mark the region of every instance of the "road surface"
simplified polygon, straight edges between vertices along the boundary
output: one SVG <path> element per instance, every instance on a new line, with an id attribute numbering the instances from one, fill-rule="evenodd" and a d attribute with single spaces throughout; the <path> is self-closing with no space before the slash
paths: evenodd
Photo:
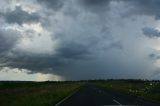
<path id="1" fill-rule="evenodd" d="M 113 106 L 117 105 L 137 106 L 160 106 L 160 104 L 159 103 L 155 103 L 153 102 L 139 97 L 133 96 L 128 95 L 112 91 L 109 91 L 105 89 L 99 88 L 95 86 L 90 84 L 85 84 L 80 90 L 76 92 L 72 95 L 60 102 L 55 106 Z"/>

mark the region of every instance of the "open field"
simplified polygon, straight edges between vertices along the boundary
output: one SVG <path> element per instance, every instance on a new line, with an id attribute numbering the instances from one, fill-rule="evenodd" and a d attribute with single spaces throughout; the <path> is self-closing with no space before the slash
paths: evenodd
<path id="1" fill-rule="evenodd" d="M 94 92 L 94 86 L 95 85 L 100 88 L 99 89 L 103 91 L 101 88 L 106 89 L 106 92 L 112 91 L 113 92 L 120 92 L 123 94 L 135 95 L 138 96 L 143 97 L 160 102 L 160 82 L 158 81 L 153 81 L 133 80 L 92 80 L 90 81 L 78 81 L 52 82 L 47 81 L 45 82 L 38 82 L 18 81 L 1 81 L 0 84 L 0 106 L 48 106 L 52 106 L 64 98 L 80 88 L 81 86 L 90 84 L 83 89 L 86 90 L 89 88 L 89 90 L 85 95 L 89 92 L 91 92 L 93 88 Z M 91 93 L 95 96 L 96 99 L 96 92 Z M 107 95 L 105 96 L 109 98 Z M 104 97 L 102 100 L 105 99 Z M 89 93 L 88 96 L 90 96 Z M 79 99 L 82 100 L 82 99 L 83 98 Z M 90 90 L 91 87 L 91 91 Z"/>
<path id="2" fill-rule="evenodd" d="M 16 82 L 13 81 L 9 82 L 0 82 L 0 106 L 52 106 L 62 99 L 67 96 L 71 93 L 79 88 L 79 87 L 83 84 L 79 82 L 74 83 L 76 82 Z"/>
<path id="3" fill-rule="evenodd" d="M 92 83 L 100 87 L 102 87 L 106 89 L 119 92 L 124 93 L 131 95 L 141 96 L 142 97 L 147 98 L 151 100 L 159 101 L 160 103 L 160 82 L 158 81 L 151 81 L 135 80 L 111 80 L 103 81 L 105 80 L 102 80 L 98 81 L 92 81 Z"/>

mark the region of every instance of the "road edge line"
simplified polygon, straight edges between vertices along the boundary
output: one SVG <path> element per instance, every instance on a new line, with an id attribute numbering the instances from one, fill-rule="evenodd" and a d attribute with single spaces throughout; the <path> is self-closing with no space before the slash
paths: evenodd
<path id="1" fill-rule="evenodd" d="M 72 93 L 68 96 L 63 99 L 53 106 L 58 106 L 62 103 L 73 95 L 78 91 L 82 88 L 81 87 L 79 88 Z"/>
<path id="2" fill-rule="evenodd" d="M 117 101 L 118 100 L 113 99 L 113 101 L 119 105 L 123 105 Z"/>

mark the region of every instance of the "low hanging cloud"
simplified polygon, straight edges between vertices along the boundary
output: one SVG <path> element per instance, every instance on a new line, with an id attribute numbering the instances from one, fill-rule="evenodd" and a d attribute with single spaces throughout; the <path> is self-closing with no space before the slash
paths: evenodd
<path id="1" fill-rule="evenodd" d="M 58 75 L 67 80 L 91 79 L 124 78 L 142 78 L 153 79 L 158 68 L 159 67 L 155 66 L 157 60 L 152 58 L 157 58 L 159 57 L 154 55 L 157 50 L 154 50 L 156 45 L 155 41 L 159 43 L 158 37 L 160 36 L 157 25 L 159 18 L 159 12 L 158 0 L 120 0 L 70 0 L 66 1 L 60 0 L 34 0 L 32 1 L 15 1 L 11 3 L 6 11 L 0 11 L 0 22 L 4 23 L 0 26 L 0 52 L 1 56 L 0 63 L 0 67 L 7 67 L 12 68 L 30 70 L 30 74 L 37 73 L 48 73 Z M 156 38 L 151 40 L 147 37 L 152 38 Z"/>

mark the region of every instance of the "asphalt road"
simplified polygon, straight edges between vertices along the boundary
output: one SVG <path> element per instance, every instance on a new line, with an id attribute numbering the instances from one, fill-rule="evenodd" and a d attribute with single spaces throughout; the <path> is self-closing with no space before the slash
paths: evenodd
<path id="1" fill-rule="evenodd" d="M 67 98 L 62 101 L 55 106 L 108 106 L 119 105 L 136 106 L 160 106 L 160 104 L 155 102 L 144 99 L 140 97 L 127 95 L 125 94 L 120 93 L 106 90 L 106 89 L 99 88 L 95 86 L 90 84 L 86 84 L 86 85 L 82 87 L 79 91 L 75 92 L 74 94 Z"/>

